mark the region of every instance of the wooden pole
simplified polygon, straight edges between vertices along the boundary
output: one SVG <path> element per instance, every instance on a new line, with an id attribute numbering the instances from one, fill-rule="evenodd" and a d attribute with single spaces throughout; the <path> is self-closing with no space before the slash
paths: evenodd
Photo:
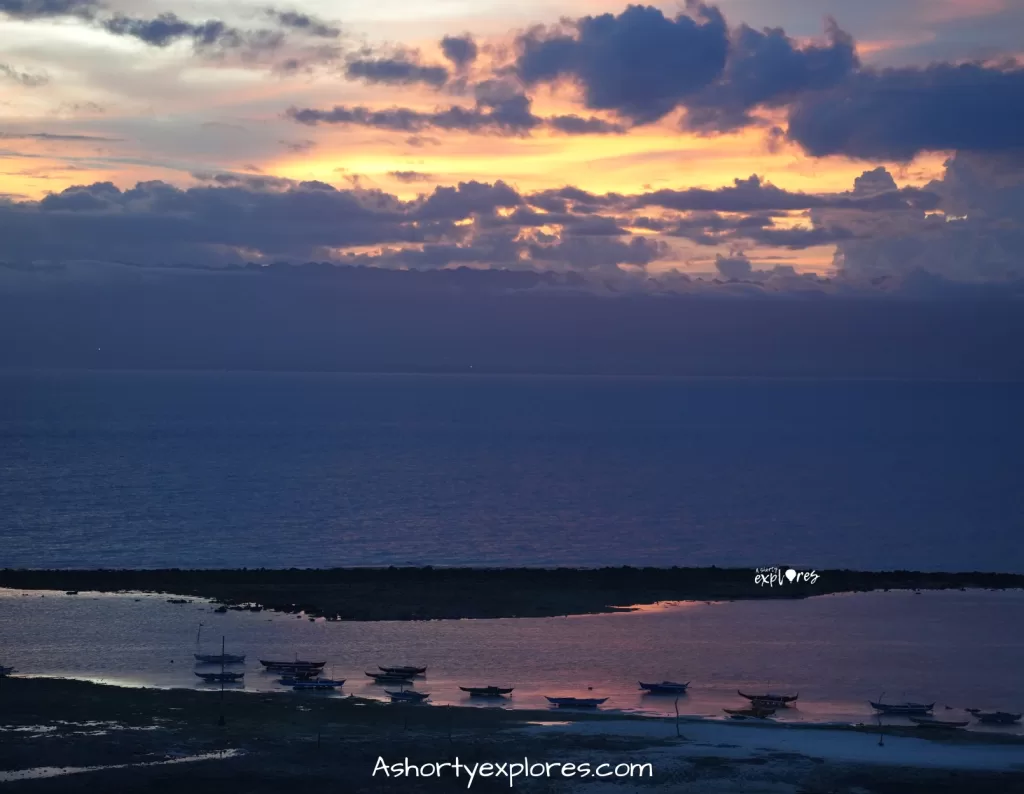
<path id="1" fill-rule="evenodd" d="M 677 737 L 680 737 L 679 722 L 679 706 L 678 708 L 679 697 L 677 696 L 674 703 L 675 709 L 675 724 Z"/>
<path id="2" fill-rule="evenodd" d="M 225 660 L 224 656 L 225 650 L 225 638 L 222 634 L 221 674 L 221 678 L 220 713 L 218 721 L 219 726 L 225 726 L 224 705 L 225 679 Z"/>

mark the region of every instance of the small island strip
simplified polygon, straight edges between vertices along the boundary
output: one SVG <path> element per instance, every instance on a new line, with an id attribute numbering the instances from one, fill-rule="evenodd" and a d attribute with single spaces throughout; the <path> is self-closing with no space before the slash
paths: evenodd
<path id="1" fill-rule="evenodd" d="M 817 570 L 813 578 L 785 577 L 790 568 L 780 564 L 778 581 L 758 573 L 766 568 L 642 568 L 638 567 L 576 568 L 473 568 L 421 567 L 290 569 L 35 570 L 27 569 L 0 569 L 0 587 L 24 590 L 143 592 L 206 598 L 235 609 L 263 609 L 350 621 L 544 617 L 615 612 L 661 602 L 804 598 L 839 593 L 885 590 L 1024 589 L 1024 575 L 1008 573 Z"/>

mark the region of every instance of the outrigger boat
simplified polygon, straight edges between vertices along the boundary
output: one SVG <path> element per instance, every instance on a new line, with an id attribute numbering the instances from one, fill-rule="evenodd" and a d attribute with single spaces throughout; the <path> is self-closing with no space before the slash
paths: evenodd
<path id="1" fill-rule="evenodd" d="M 514 688 L 510 687 L 504 688 L 495 686 L 475 687 L 467 687 L 459 686 L 460 690 L 467 693 L 472 697 L 501 697 L 512 694 Z"/>
<path id="2" fill-rule="evenodd" d="M 958 721 L 956 720 L 942 720 L 931 717 L 908 716 L 909 720 L 917 726 L 921 728 L 942 729 L 957 729 L 965 727 L 969 724 L 969 720 Z"/>
<path id="3" fill-rule="evenodd" d="M 723 709 L 726 713 L 734 717 L 750 717 L 762 719 L 772 716 L 776 710 L 775 708 L 760 708 L 756 706 L 739 709 Z"/>
<path id="4" fill-rule="evenodd" d="M 1021 720 L 1023 714 L 998 711 L 994 712 L 983 712 L 977 709 L 967 709 L 979 722 L 984 724 L 1007 725 L 1015 724 Z"/>
<path id="5" fill-rule="evenodd" d="M 295 690 L 335 689 L 340 687 L 345 683 L 345 679 L 336 680 L 328 679 L 314 679 L 316 680 L 295 681 L 292 686 Z"/>
<path id="6" fill-rule="evenodd" d="M 204 623 L 199 623 L 196 642 L 196 651 L 193 655 L 197 663 L 210 664 L 235 664 L 244 663 L 246 655 L 228 654 L 223 651 L 223 637 L 222 640 L 222 652 L 219 654 L 206 654 L 200 653 L 201 633 Z"/>
<path id="7" fill-rule="evenodd" d="M 913 715 L 922 716 L 932 712 L 935 703 L 925 704 L 911 702 L 907 702 L 896 704 L 886 704 L 869 701 L 869 704 L 877 711 L 883 714 L 908 716 Z"/>
<path id="8" fill-rule="evenodd" d="M 244 676 L 244 672 L 213 672 L 207 673 L 199 672 L 195 672 L 196 676 L 202 678 L 207 683 L 230 683 L 240 681 Z"/>
<path id="9" fill-rule="evenodd" d="M 367 676 L 373 679 L 377 683 L 410 683 L 414 676 L 410 674 L 384 673 L 376 673 L 364 671 Z"/>
<path id="10" fill-rule="evenodd" d="M 737 690 L 739 695 L 751 701 L 753 707 L 768 708 L 786 708 L 798 699 L 799 693 L 792 695 L 782 695 L 769 693 L 762 695 L 750 695 Z"/>
<path id="11" fill-rule="evenodd" d="M 296 683 L 317 680 L 322 671 L 316 670 L 314 671 L 304 671 L 293 673 L 287 673 L 282 675 L 278 682 L 287 685 L 291 685 Z"/>
<path id="12" fill-rule="evenodd" d="M 422 675 L 426 673 L 427 667 L 405 666 L 394 666 L 392 667 L 378 666 L 378 669 L 385 673 L 404 676 L 411 676 Z"/>
<path id="13" fill-rule="evenodd" d="M 207 664 L 231 664 L 244 663 L 245 659 L 245 655 L 226 654 L 201 654 L 197 653 L 193 655 L 197 662 Z"/>
<path id="14" fill-rule="evenodd" d="M 411 690 L 395 691 L 391 691 L 385 690 L 386 694 L 390 696 L 392 702 L 398 702 L 419 703 L 424 701 L 429 697 L 429 693 L 423 693 Z"/>
<path id="15" fill-rule="evenodd" d="M 574 707 L 595 708 L 606 702 L 609 698 L 587 698 L 565 697 L 553 697 L 545 696 L 548 701 L 553 705 L 557 707 Z"/>
<path id="16" fill-rule="evenodd" d="M 282 672 L 289 673 L 320 670 L 326 665 L 326 662 L 316 662 L 299 660 L 291 661 L 274 661 L 261 659 L 260 662 L 267 671 L 274 672 Z"/>
<path id="17" fill-rule="evenodd" d="M 682 683 L 667 681 L 657 683 L 646 683 L 642 681 L 638 682 L 641 689 L 651 694 L 684 694 L 690 682 Z"/>

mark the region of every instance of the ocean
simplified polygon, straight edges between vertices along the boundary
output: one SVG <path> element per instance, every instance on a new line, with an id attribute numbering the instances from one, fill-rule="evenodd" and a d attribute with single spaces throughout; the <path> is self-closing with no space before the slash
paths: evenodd
<path id="1" fill-rule="evenodd" d="M 0 375 L 0 567 L 309 567 L 387 565 L 791 565 L 800 569 L 845 568 L 1024 572 L 1023 383 L 180 372 L 4 372 Z"/>

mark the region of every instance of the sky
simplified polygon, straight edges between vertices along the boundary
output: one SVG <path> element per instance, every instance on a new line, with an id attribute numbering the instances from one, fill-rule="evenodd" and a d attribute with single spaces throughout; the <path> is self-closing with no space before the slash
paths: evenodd
<path id="1" fill-rule="evenodd" d="M 591 282 L 649 284 L 683 293 L 744 284 L 752 291 L 872 291 L 938 282 L 1014 290 L 1024 275 L 1024 2 L 1017 0 L 729 0 L 632 6 L 600 0 L 489 2 L 446 0 L 351 2 L 252 0 L 0 0 L 0 260 L 23 270 L 0 273 L 0 284 L 26 278 L 23 267 L 82 262 L 158 267 L 324 262 L 405 270 L 461 267 L 580 274 Z"/>

